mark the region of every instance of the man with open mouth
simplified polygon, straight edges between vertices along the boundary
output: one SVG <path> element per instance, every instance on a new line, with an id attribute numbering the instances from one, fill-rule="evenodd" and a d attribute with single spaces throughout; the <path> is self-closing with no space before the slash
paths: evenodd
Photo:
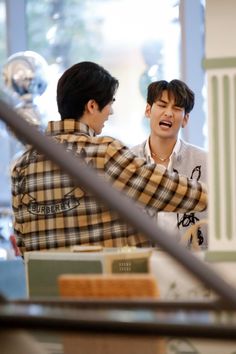
<path id="1" fill-rule="evenodd" d="M 207 152 L 200 148 L 186 142 L 179 137 L 181 129 L 187 126 L 190 114 L 194 106 L 194 93 L 185 83 L 179 80 L 173 80 L 169 82 L 163 80 L 153 82 L 148 86 L 147 99 L 147 103 L 145 113 L 150 122 L 150 135 L 147 140 L 133 148 L 132 151 L 140 157 L 144 157 L 149 163 L 155 162 L 164 166 L 169 170 L 177 172 L 190 178 L 200 180 L 205 183 L 207 182 Z M 188 247 L 192 247 L 193 243 L 202 249 L 207 248 L 207 241 L 206 212 L 196 213 L 174 213 L 158 212 L 148 209 L 148 213 L 155 217 L 159 226 L 162 226 L 173 234 L 174 237 L 185 242 Z M 190 231 L 195 228 L 195 233 Z"/>

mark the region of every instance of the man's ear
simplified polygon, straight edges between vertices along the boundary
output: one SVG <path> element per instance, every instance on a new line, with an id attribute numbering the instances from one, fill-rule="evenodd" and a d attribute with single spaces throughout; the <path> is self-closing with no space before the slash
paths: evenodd
<path id="1" fill-rule="evenodd" d="M 94 113 L 94 112 L 97 108 L 97 104 L 95 100 L 93 99 L 91 99 L 87 102 L 86 107 L 87 111 L 90 113 Z"/>
<path id="2" fill-rule="evenodd" d="M 151 105 L 147 103 L 145 111 L 145 116 L 149 118 L 151 114 Z"/>
<path id="3" fill-rule="evenodd" d="M 188 122 L 189 118 L 189 113 L 185 114 L 185 115 L 183 119 L 182 126 L 181 124 L 182 128 L 185 128 Z"/>

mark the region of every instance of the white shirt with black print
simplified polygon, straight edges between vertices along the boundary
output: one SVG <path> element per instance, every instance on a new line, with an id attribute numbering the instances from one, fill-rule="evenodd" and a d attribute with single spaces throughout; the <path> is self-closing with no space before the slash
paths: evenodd
<path id="1" fill-rule="evenodd" d="M 147 210 L 147 213 L 156 219 L 158 225 L 170 234 L 174 238 L 178 241 L 183 241 L 184 236 L 189 233 L 188 238 L 184 242 L 189 249 L 192 245 L 192 233 L 187 232 L 191 226 L 202 220 L 204 223 L 197 227 L 197 238 L 198 246 L 203 250 L 208 247 L 207 225 L 204 220 L 207 220 L 207 211 L 199 213 L 194 212 L 184 213 L 184 214 L 168 212 L 156 212 L 152 210 Z M 168 167 L 167 165 L 168 170 L 172 170 L 177 172 L 182 175 L 207 183 L 207 152 L 201 148 L 188 143 L 179 138 L 176 143 L 170 157 Z M 152 158 L 149 143 L 149 137 L 146 141 L 132 148 L 133 152 L 140 157 L 144 157 L 147 161 L 155 163 L 154 159 Z"/>

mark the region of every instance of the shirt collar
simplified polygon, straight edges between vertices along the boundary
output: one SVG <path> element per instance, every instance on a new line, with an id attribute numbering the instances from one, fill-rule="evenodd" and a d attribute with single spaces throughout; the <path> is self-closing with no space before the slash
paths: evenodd
<path id="1" fill-rule="evenodd" d="M 175 154 L 176 156 L 180 153 L 181 143 L 180 139 L 178 138 L 175 145 L 173 150 L 172 155 Z"/>
<path id="2" fill-rule="evenodd" d="M 86 135 L 94 137 L 96 134 L 94 130 L 92 129 L 87 125 L 77 120 L 73 119 L 66 119 L 64 120 L 56 121 L 52 121 L 48 122 L 48 125 L 46 130 L 46 134 L 49 135 L 70 134 Z"/>

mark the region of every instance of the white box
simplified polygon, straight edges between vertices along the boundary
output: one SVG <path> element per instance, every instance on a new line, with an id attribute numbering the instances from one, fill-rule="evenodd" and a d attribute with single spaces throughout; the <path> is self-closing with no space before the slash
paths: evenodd
<path id="1" fill-rule="evenodd" d="M 54 296 L 52 297 L 59 296 L 57 281 L 57 277 L 62 274 L 85 274 L 138 273 L 149 273 L 149 259 L 152 251 L 151 248 L 145 248 L 126 247 L 122 248 L 105 248 L 100 251 L 90 252 L 82 252 L 69 250 L 67 251 L 40 251 L 24 252 L 27 288 L 27 293 L 29 297 Z"/>

